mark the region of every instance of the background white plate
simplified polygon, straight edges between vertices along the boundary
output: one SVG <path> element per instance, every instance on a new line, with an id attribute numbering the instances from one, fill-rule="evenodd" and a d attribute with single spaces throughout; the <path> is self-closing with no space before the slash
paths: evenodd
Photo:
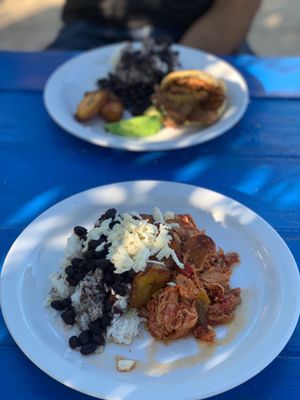
<path id="1" fill-rule="evenodd" d="M 107 76 L 112 71 L 120 50 L 126 43 L 104 46 L 104 47 L 86 52 L 66 62 L 53 73 L 47 82 L 44 93 L 44 100 L 47 111 L 57 124 L 70 133 L 82 139 L 97 145 L 136 151 L 165 150 L 182 148 L 208 141 L 224 133 L 234 125 L 243 115 L 248 104 L 248 91 L 246 83 L 238 71 L 226 62 L 210 54 L 201 51 L 178 45 L 174 45 L 174 49 L 179 51 L 179 58 L 181 65 L 180 69 L 202 69 L 225 81 L 228 90 L 229 106 L 222 118 L 216 124 L 202 130 L 192 129 L 187 130 L 168 128 L 162 129 L 159 134 L 142 139 L 127 138 L 108 133 L 103 128 L 104 123 L 98 118 L 84 124 L 80 123 L 74 119 L 74 113 L 85 92 L 97 89 L 96 81 L 100 78 Z"/>
<path id="2" fill-rule="evenodd" d="M 234 387 L 252 377 L 270 363 L 282 349 L 294 330 L 299 314 L 299 274 L 294 260 L 286 245 L 275 231 L 262 219 L 246 207 L 226 197 L 212 191 L 178 183 L 151 181 L 135 181 L 104 186 L 80 193 L 57 204 L 42 214 L 27 227 L 13 245 L 5 261 L 1 277 L 1 301 L 3 314 L 7 325 L 17 344 L 34 363 L 51 376 L 66 385 L 82 392 L 106 399 L 151 400 L 155 399 L 176 400 L 198 399 L 217 394 Z M 129 346 L 110 344 L 106 346 L 103 354 L 84 357 L 68 348 L 67 340 L 73 330 L 64 331 L 60 319 L 52 309 L 43 307 L 43 301 L 49 288 L 48 274 L 57 270 L 67 238 L 75 224 L 91 226 L 100 214 L 112 205 L 122 212 L 134 210 L 148 212 L 155 206 L 178 213 L 191 213 L 198 225 L 206 230 L 225 251 L 236 250 L 241 256 L 241 265 L 235 269 L 232 278 L 232 286 L 242 287 L 242 303 L 237 310 L 235 322 L 217 329 L 218 343 L 212 347 L 200 346 L 201 361 L 197 355 L 199 348 L 194 339 L 190 338 L 178 341 L 168 345 L 158 344 L 156 356 L 161 365 L 149 362 L 149 352 L 153 354 L 152 340 L 146 332 L 144 337 L 137 339 Z M 118 354 L 139 361 L 138 368 L 129 373 L 118 373 L 115 368 L 115 358 Z M 181 361 L 181 368 L 172 369 L 176 359 Z M 183 360 L 192 355 L 188 363 Z"/>

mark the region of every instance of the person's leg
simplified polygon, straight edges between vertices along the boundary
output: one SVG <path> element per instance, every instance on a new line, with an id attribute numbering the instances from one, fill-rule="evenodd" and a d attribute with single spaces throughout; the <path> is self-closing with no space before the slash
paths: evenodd
<path id="1" fill-rule="evenodd" d="M 56 38 L 52 43 L 47 46 L 47 49 L 56 49 L 61 50 L 65 49 L 74 50 L 86 50 L 100 45 L 103 43 L 99 43 L 99 39 L 95 33 L 93 27 L 88 22 L 84 21 L 75 21 L 77 22 L 70 23 L 66 25 L 61 29 Z"/>
<path id="2" fill-rule="evenodd" d="M 165 29 L 159 28 L 154 28 L 151 32 L 151 36 L 155 38 L 163 36 L 166 36 L 170 38 L 175 43 L 179 41 L 183 34 L 183 31 L 179 29 L 171 28 L 170 29 L 166 28 Z M 247 41 L 244 41 L 233 54 L 236 55 L 242 54 L 255 55 L 255 53 Z"/>
<path id="3" fill-rule="evenodd" d="M 80 20 L 66 25 L 62 28 L 57 37 L 51 44 L 47 46 L 47 49 L 60 49 L 81 50 L 85 50 L 129 39 L 126 30 L 100 26 L 88 21 Z"/>

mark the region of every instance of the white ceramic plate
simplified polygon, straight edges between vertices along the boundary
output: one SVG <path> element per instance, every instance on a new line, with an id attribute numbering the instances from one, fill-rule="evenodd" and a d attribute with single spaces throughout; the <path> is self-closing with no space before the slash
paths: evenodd
<path id="1" fill-rule="evenodd" d="M 75 120 L 74 115 L 77 107 L 85 92 L 97 89 L 96 82 L 99 78 L 105 77 L 112 71 L 120 50 L 126 44 L 122 43 L 103 47 L 83 53 L 60 66 L 50 77 L 45 87 L 44 100 L 47 111 L 57 124 L 70 133 L 82 139 L 97 145 L 135 151 L 169 150 L 192 146 L 212 139 L 224 133 L 234 125 L 243 115 L 248 104 L 248 91 L 246 83 L 238 71 L 226 62 L 210 54 L 175 44 L 174 49 L 179 51 L 179 58 L 182 69 L 203 69 L 217 77 L 223 79 L 228 89 L 229 106 L 222 118 L 215 124 L 203 130 L 191 129 L 179 129 L 167 128 L 163 129 L 156 135 L 141 139 L 127 138 L 108 133 L 103 129 L 104 124 L 99 118 L 84 124 Z"/>
<path id="2" fill-rule="evenodd" d="M 174 400 L 201 399 L 225 391 L 238 385 L 255 375 L 270 363 L 283 348 L 294 330 L 299 314 L 299 274 L 294 259 L 282 239 L 266 222 L 246 207 L 220 194 L 204 189 L 178 183 L 151 181 L 135 181 L 104 186 L 80 193 L 57 204 L 45 212 L 30 224 L 14 243 L 5 261 L 1 277 L 1 304 L 6 323 L 17 344 L 30 359 L 45 372 L 62 383 L 79 391 L 104 399 L 152 400 L 157 399 Z M 242 287 L 242 303 L 238 308 L 234 322 L 217 330 L 218 344 L 212 347 L 200 346 L 191 338 L 180 340 L 168 345 L 159 344 L 153 345 L 151 337 L 146 333 L 128 346 L 108 344 L 103 354 L 84 357 L 68 348 L 67 339 L 72 335 L 72 330 L 65 331 L 59 318 L 52 309 L 43 307 L 43 301 L 49 288 L 48 275 L 57 270 L 67 238 L 75 224 L 91 226 L 100 214 L 112 205 L 122 212 L 134 210 L 148 212 L 155 206 L 178 213 L 191 213 L 200 227 L 206 228 L 208 234 L 226 251 L 235 250 L 240 254 L 242 264 L 233 271 L 232 286 Z M 118 373 L 115 368 L 115 357 L 121 355 L 138 361 L 138 367 L 130 373 Z"/>

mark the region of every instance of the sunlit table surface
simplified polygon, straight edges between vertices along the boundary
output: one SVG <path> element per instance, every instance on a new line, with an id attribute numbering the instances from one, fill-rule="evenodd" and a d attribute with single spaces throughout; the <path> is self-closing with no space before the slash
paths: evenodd
<path id="1" fill-rule="evenodd" d="M 247 112 L 240 122 L 226 134 L 212 141 L 195 147 L 173 151 L 136 153 L 97 147 L 67 134 L 50 119 L 43 104 L 43 88 L 48 77 L 55 68 L 76 54 L 65 52 L 23 53 L 1 52 L 0 57 L 0 183 L 1 187 L 0 230 L 1 266 L 11 245 L 24 228 L 40 213 L 64 198 L 86 189 L 113 182 L 141 179 L 169 180 L 189 183 L 217 191 L 241 202 L 255 211 L 274 227 L 288 245 L 299 265 L 300 261 L 300 57 L 276 58 L 258 58 L 251 56 L 240 56 L 227 58 L 245 77 L 249 86 L 251 100 Z M 64 386 L 52 379 L 31 363 L 16 345 L 0 316 L 0 399 L 52 400 L 57 399 L 88 399 L 88 397 Z M 219 399 L 297 400 L 300 396 L 300 324 L 280 355 L 266 369 L 244 384 L 214 398 Z"/>

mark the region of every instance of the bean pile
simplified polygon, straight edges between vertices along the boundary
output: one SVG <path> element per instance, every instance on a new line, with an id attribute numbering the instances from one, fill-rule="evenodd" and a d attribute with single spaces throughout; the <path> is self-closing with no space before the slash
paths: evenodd
<path id="1" fill-rule="evenodd" d="M 154 91 L 154 86 L 159 83 L 164 76 L 175 69 L 178 64 L 178 53 L 171 50 L 171 40 L 165 38 L 149 39 L 144 42 L 141 50 L 136 50 L 129 44 L 122 52 L 119 60 L 114 72 L 109 74 L 107 78 L 99 79 L 97 83 L 100 89 L 109 89 L 119 96 L 126 109 L 130 111 L 133 115 L 141 115 L 151 103 L 151 96 Z"/>
<path id="2" fill-rule="evenodd" d="M 88 243 L 88 250 L 84 253 L 82 258 L 73 258 L 70 263 L 65 268 L 66 277 L 65 279 L 67 284 L 75 288 L 88 275 L 89 276 L 94 273 L 99 268 L 102 272 L 102 280 L 97 286 L 96 300 L 102 303 L 97 305 L 103 309 L 102 317 L 91 321 L 88 326 L 88 329 L 84 330 L 77 336 L 70 337 L 69 342 L 69 346 L 73 349 L 80 348 L 81 354 L 86 355 L 94 353 L 98 347 L 105 345 L 105 333 L 113 318 L 113 305 L 116 300 L 115 295 L 125 296 L 128 291 L 127 284 L 132 282 L 133 274 L 129 271 L 122 274 L 114 274 L 114 266 L 106 257 L 110 245 L 107 241 L 107 237 L 103 235 L 97 240 L 90 240 Z M 61 312 L 61 317 L 66 325 L 74 325 L 76 322 L 76 312 L 72 304 L 72 299 L 70 297 L 59 300 L 53 300 L 50 305 L 56 310 Z M 96 222 L 95 227 L 99 226 L 106 219 L 112 218 L 112 222 L 109 225 L 111 229 L 118 221 L 114 220 L 116 215 L 116 209 L 108 209 Z M 73 233 L 81 239 L 87 240 L 87 228 L 80 226 L 76 226 Z M 100 251 L 95 250 L 101 243 L 105 243 L 104 248 Z M 114 312 L 121 312 L 117 308 Z"/>

